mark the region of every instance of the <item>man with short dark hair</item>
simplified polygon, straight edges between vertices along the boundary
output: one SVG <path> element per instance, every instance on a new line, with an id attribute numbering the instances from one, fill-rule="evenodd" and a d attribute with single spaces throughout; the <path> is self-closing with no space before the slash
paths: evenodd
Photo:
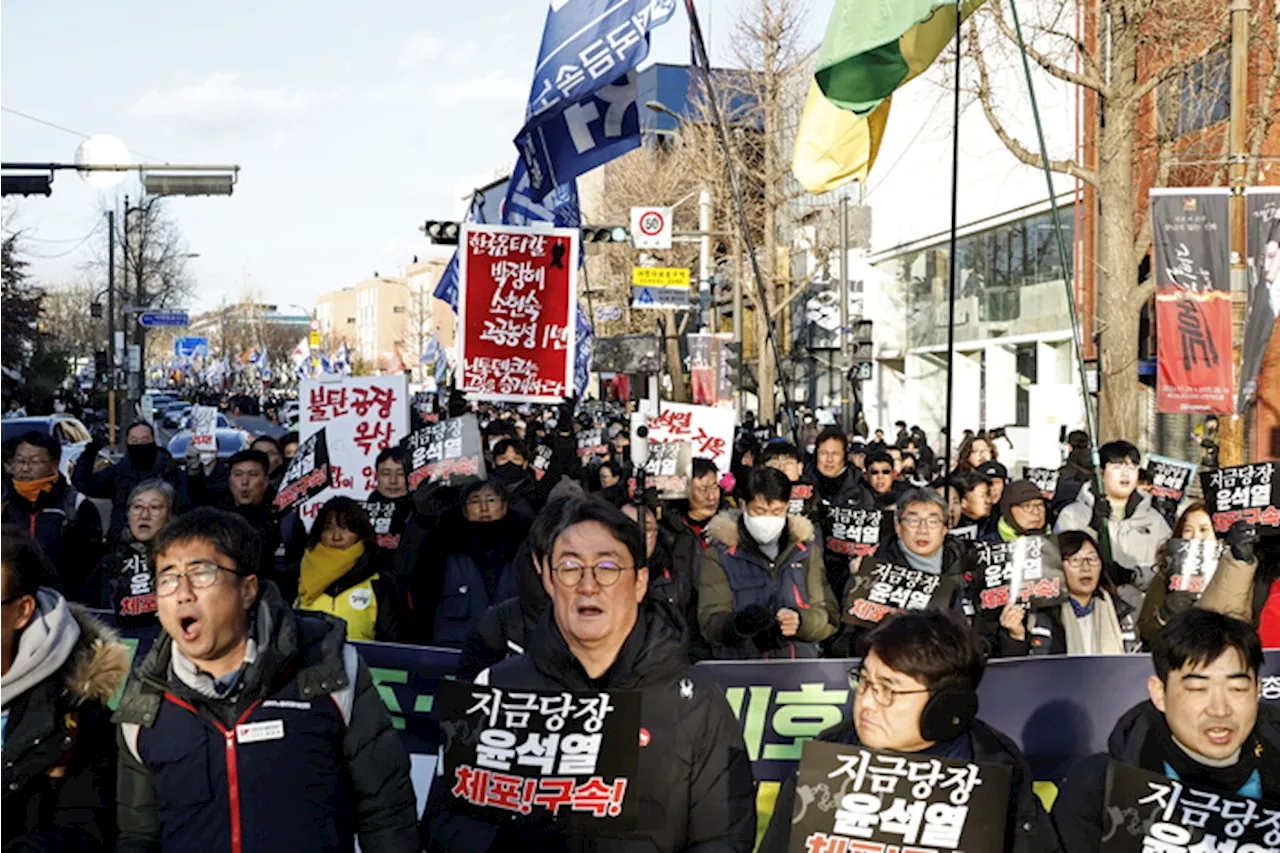
<path id="1" fill-rule="evenodd" d="M 108 542 L 116 542 L 127 525 L 127 512 L 128 498 L 140 483 L 157 478 L 172 481 L 177 474 L 171 470 L 173 461 L 168 451 L 157 446 L 153 426 L 145 421 L 136 421 L 128 427 L 125 434 L 126 452 L 122 460 L 95 471 L 95 463 L 106 442 L 96 435 L 85 448 L 77 460 L 71 479 L 72 486 L 87 497 L 112 500 L 112 514 L 107 532 Z"/>
<path id="2" fill-rule="evenodd" d="M 802 516 L 817 526 L 823 515 L 816 486 L 805 470 L 803 454 L 795 444 L 781 439 L 775 439 L 767 444 L 761 454 L 759 464 L 779 471 L 785 475 L 791 484 L 788 511 L 791 515 Z"/>
<path id="3" fill-rule="evenodd" d="M 641 692 L 639 768 L 631 777 L 625 797 L 638 808 L 635 829 L 595 840 L 571 836 L 559 824 L 497 812 L 475 816 L 455 811 L 444 795 L 453 781 L 437 778 L 420 822 L 420 840 L 425 851 L 514 851 L 541 842 L 537 849 L 714 850 L 730 853 L 750 853 L 756 836 L 755 787 L 742 733 L 717 682 L 683 660 L 679 631 L 651 603 L 643 606 L 649 585 L 640 528 L 617 509 L 595 498 L 570 499 L 560 510 L 542 573 L 542 586 L 551 601 L 523 656 L 499 662 L 476 680 L 504 690 L 633 690 Z"/>
<path id="4" fill-rule="evenodd" d="M 992 517 L 992 507 L 987 478 L 982 474 L 975 472 L 956 472 L 950 477 L 950 482 L 957 490 L 960 497 L 961 517 L 956 527 L 958 535 L 960 530 L 969 530 L 972 534 L 970 538 L 979 539 L 995 528 L 995 521 Z"/>
<path id="5" fill-rule="evenodd" d="M 710 459 L 697 457 L 693 460 L 687 500 L 668 502 L 664 509 L 660 524 L 670 543 L 673 570 L 690 578 L 689 613 L 690 657 L 694 662 L 710 656 L 710 648 L 702 637 L 697 622 L 697 579 L 702 552 L 711 544 L 707 528 L 712 519 L 720 512 L 724 504 L 718 469 Z"/>
<path id="6" fill-rule="evenodd" d="M 115 718 L 119 724 L 118 851 L 214 851 L 353 850 L 356 837 L 363 851 L 416 851 L 415 806 L 407 756 L 363 660 L 345 640 L 345 623 L 324 613 L 292 611 L 273 584 L 257 577 L 258 534 L 242 517 L 202 507 L 168 524 L 154 539 L 158 615 L 164 631 L 129 681 Z"/>
<path id="7" fill-rule="evenodd" d="M 1108 740 L 1108 750 L 1078 762 L 1059 786 L 1052 816 L 1067 853 L 1098 851 L 1107 822 L 1105 796 L 1108 765 L 1113 760 L 1182 781 L 1191 786 L 1274 802 L 1280 795 L 1280 715 L 1270 703 L 1261 702 L 1259 672 L 1263 662 L 1262 646 L 1254 629 L 1246 622 L 1209 610 L 1192 609 L 1174 616 L 1155 638 L 1151 659 L 1156 673 L 1148 678 L 1149 701 L 1140 703 L 1119 719 Z"/>
<path id="8" fill-rule="evenodd" d="M 388 447 L 379 452 L 375 461 L 375 474 L 377 487 L 367 498 L 369 504 L 391 505 L 393 508 L 389 517 L 371 517 L 377 538 L 378 547 L 386 551 L 388 563 L 398 547 L 409 517 L 413 511 L 413 502 L 408 486 L 406 456 L 401 447 Z"/>
<path id="9" fill-rule="evenodd" d="M 860 646 L 861 663 L 848 673 L 853 694 L 851 719 L 819 735 L 817 740 L 879 750 L 1001 765 L 1012 772 L 1002 850 L 1011 853 L 1050 853 L 1060 849 L 1052 826 L 1032 788 L 1033 773 L 1011 738 L 978 719 L 977 690 L 984 670 L 983 658 L 972 631 L 954 616 L 936 610 L 894 614 L 863 636 Z M 759 847 L 760 853 L 783 853 L 790 848 L 797 779 L 794 773 L 780 788 L 769 825 Z"/>
<path id="10" fill-rule="evenodd" d="M 909 485 L 896 479 L 894 459 L 885 449 L 871 451 L 866 456 L 866 475 L 876 509 L 886 510 L 894 507 Z"/>
<path id="11" fill-rule="evenodd" d="M 1140 610 L 1143 596 L 1154 573 L 1161 546 L 1171 537 L 1172 531 L 1168 523 L 1153 506 L 1150 498 L 1137 490 L 1140 453 L 1130 442 L 1114 441 L 1102 446 L 1099 451 L 1104 499 L 1096 500 L 1092 481 L 1083 484 L 1075 502 L 1062 509 L 1055 526 L 1056 533 L 1067 530 L 1091 530 L 1099 537 L 1105 529 L 1112 574 L 1120 595 L 1134 610 Z"/>
<path id="12" fill-rule="evenodd" d="M 105 851 L 113 849 L 114 827 L 112 794 L 115 766 L 112 728 L 107 704 L 128 672 L 128 654 L 109 629 L 54 590 L 42 586 L 46 559 L 38 545 L 21 530 L 6 524 L 0 534 L 0 730 L 3 744 L 2 840 L 5 851 Z"/>
<path id="13" fill-rule="evenodd" d="M 48 559 L 47 566 L 51 571 L 50 576 L 42 580 L 42 585 L 60 589 L 70 600 L 86 602 L 89 594 L 85 586 L 90 571 L 102 554 L 102 522 L 96 506 L 74 490 L 59 471 L 62 446 L 52 435 L 31 431 L 19 436 L 9 467 L 11 475 L 4 483 L 3 509 L 0 513 L 0 520 L 26 532 L 34 538 Z"/>
<path id="14" fill-rule="evenodd" d="M 268 460 L 268 475 L 272 494 L 276 491 L 286 472 L 285 460 L 279 442 L 273 437 L 266 435 L 261 435 L 254 438 L 250 444 L 249 449 L 260 451 L 266 455 Z"/>

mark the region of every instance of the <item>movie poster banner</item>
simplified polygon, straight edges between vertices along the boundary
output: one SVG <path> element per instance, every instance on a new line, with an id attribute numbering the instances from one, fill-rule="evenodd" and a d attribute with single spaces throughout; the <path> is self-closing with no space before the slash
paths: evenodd
<path id="1" fill-rule="evenodd" d="M 1105 788 L 1107 796 L 1101 853 L 1143 853 L 1185 851 L 1196 853 L 1262 853 L 1280 848 L 1280 803 L 1261 801 L 1240 795 L 1200 789 L 1146 770 L 1112 761 L 1109 765 Z"/>
<path id="2" fill-rule="evenodd" d="M 1243 338 L 1238 410 L 1245 413 L 1259 389 L 1258 385 L 1264 354 L 1280 320 L 1280 187 L 1247 187 L 1246 192 L 1246 235 L 1248 263 L 1248 309 Z"/>
<path id="3" fill-rule="evenodd" d="M 1229 189 L 1213 186 L 1209 188 L 1152 188 L 1150 198 L 1154 245 L 1153 266 L 1157 305 L 1157 410 L 1162 413 L 1189 414 L 1230 414 L 1234 412 L 1229 265 Z"/>
<path id="4" fill-rule="evenodd" d="M 540 815 L 563 819 L 576 830 L 586 832 L 618 831 L 634 827 L 637 808 L 636 796 L 626 796 L 638 769 L 640 742 L 640 694 L 636 692 L 579 692 L 506 689 L 457 681 L 440 682 L 441 732 L 445 773 L 440 784 L 449 785 L 449 798 L 457 804 L 515 816 Z"/>
<path id="5" fill-rule="evenodd" d="M 573 395 L 574 328 L 577 300 L 579 229 L 489 225 L 465 223 L 461 230 L 458 311 L 460 385 L 469 400 L 558 403 Z"/>
<path id="6" fill-rule="evenodd" d="M 1258 526 L 1260 536 L 1280 534 L 1280 462 L 1272 461 L 1243 465 L 1202 472 L 1200 476 L 1206 503 L 1211 513 L 1215 530 L 1222 535 L 1237 521 L 1242 520 Z"/>
<path id="7" fill-rule="evenodd" d="M 789 848 L 790 853 L 813 853 L 817 851 L 883 853 L 890 851 L 994 851 L 1003 849 L 1011 775 L 1008 767 L 919 755 L 902 755 L 836 743 L 810 741 L 804 744 L 798 772 Z"/>

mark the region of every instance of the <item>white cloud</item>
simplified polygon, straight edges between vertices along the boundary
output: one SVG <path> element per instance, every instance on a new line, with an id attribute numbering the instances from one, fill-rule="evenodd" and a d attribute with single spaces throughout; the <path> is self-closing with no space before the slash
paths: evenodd
<path id="1" fill-rule="evenodd" d="M 465 104 L 484 103 L 488 104 L 523 103 L 527 97 L 529 84 L 528 80 L 495 69 L 481 76 L 438 85 L 428 92 L 428 102 L 437 107 L 449 107 Z"/>
<path id="2" fill-rule="evenodd" d="M 398 68 L 402 71 L 410 71 L 419 69 L 440 53 L 442 46 L 440 39 L 429 35 L 413 36 L 402 52 L 397 64 Z"/>
<path id="3" fill-rule="evenodd" d="M 450 64 L 456 67 L 468 66 L 477 57 L 478 47 L 475 41 L 469 40 L 465 40 L 460 43 L 452 47 L 448 52 L 448 60 Z"/>
<path id="4" fill-rule="evenodd" d="M 166 93 L 153 89 L 140 97 L 129 110 L 134 115 L 145 117 L 176 117 L 212 121 L 261 116 L 279 116 L 299 114 L 311 108 L 319 100 L 315 91 L 295 90 L 285 87 L 257 89 L 247 88 L 238 83 L 238 75 L 215 72 L 204 83 L 178 87 Z"/>

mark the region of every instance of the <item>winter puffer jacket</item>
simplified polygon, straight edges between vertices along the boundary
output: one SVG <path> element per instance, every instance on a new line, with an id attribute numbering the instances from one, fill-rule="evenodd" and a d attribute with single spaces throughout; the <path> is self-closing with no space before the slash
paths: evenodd
<path id="1" fill-rule="evenodd" d="M 116 755 L 108 701 L 128 674 L 128 654 L 111 630 L 85 612 L 62 601 L 62 630 L 77 626 L 79 634 L 66 656 L 48 676 L 19 692 L 5 684 L 4 711 L 7 716 L 3 741 L 2 837 L 5 851 L 104 851 L 112 849 L 115 827 L 115 777 Z M 57 609 L 44 607 L 53 597 L 43 590 L 39 597 L 43 613 L 34 618 L 47 618 Z M 51 633 L 47 642 L 58 642 Z"/>
<path id="2" fill-rule="evenodd" d="M 56 587 L 71 601 L 90 603 L 91 590 L 87 589 L 88 574 L 102 554 L 102 523 L 97 507 L 72 488 L 60 474 L 52 488 L 40 494 L 35 502 L 30 502 L 11 487 L 11 482 L 7 480 L 0 520 L 29 533 L 41 547 L 56 575 L 42 579 L 42 585 Z"/>
<path id="3" fill-rule="evenodd" d="M 636 829 L 621 835 L 560 838 L 542 848 L 603 853 L 700 850 L 749 853 L 756 833 L 755 785 L 743 738 L 720 686 L 713 679 L 683 661 L 679 636 L 657 602 L 642 607 L 638 620 L 610 669 L 599 679 L 589 678 L 566 644 L 549 609 L 539 623 L 526 656 L 509 659 L 488 670 L 486 683 L 506 689 L 633 690 L 641 692 L 641 727 L 650 736 L 641 748 L 638 768 L 626 795 L 638 799 Z M 420 824 L 421 845 L 429 853 L 528 850 L 535 830 L 542 838 L 557 831 L 542 820 L 475 817 L 452 811 L 443 793 L 449 787 L 437 777 Z"/>
<path id="4" fill-rule="evenodd" d="M 1128 499 L 1124 519 L 1110 518 L 1107 523 L 1111 562 L 1135 574 L 1131 582 L 1120 583 L 1127 578 L 1116 578 L 1119 595 L 1135 610 L 1141 609 L 1143 595 L 1154 575 L 1160 546 L 1172 536 L 1172 530 L 1161 514 L 1152 506 L 1150 497 L 1136 490 Z M 1084 483 L 1076 500 L 1062 510 L 1054 527 L 1054 533 L 1072 530 L 1089 531 L 1095 500 L 1092 483 Z"/>
<path id="5" fill-rule="evenodd" d="M 531 541 L 526 537 L 512 563 L 512 571 L 518 592 L 517 596 L 491 606 L 468 635 L 462 649 L 456 674 L 459 680 L 472 680 L 481 672 L 511 656 L 524 654 L 536 626 L 549 601 L 537 569 L 533 562 Z"/>
<path id="6" fill-rule="evenodd" d="M 353 851 L 356 837 L 364 853 L 417 851 L 415 801 L 409 776 L 409 759 L 363 660 L 345 638 L 341 621 L 318 613 L 298 614 L 288 608 L 271 582 L 262 582 L 258 600 L 249 613 L 256 655 L 244 668 L 237 688 L 220 698 L 207 675 L 180 676 L 174 646 L 167 636 L 160 637 L 131 677 L 115 718 L 119 729 L 118 851 L 230 851 L 234 853 L 297 850 Z"/>
<path id="7" fill-rule="evenodd" d="M 1149 701 L 1144 701 L 1124 714 L 1114 728 L 1108 740 L 1108 751 L 1090 756 L 1077 762 L 1059 785 L 1052 812 L 1052 818 L 1066 853 L 1094 853 L 1100 848 L 1106 819 L 1105 793 L 1108 765 L 1113 760 L 1174 778 L 1183 779 L 1187 784 L 1211 789 L 1244 792 L 1241 788 L 1260 784 L 1262 799 L 1274 802 L 1280 795 L 1280 711 L 1269 703 L 1260 701 L 1254 731 L 1241 750 L 1241 762 L 1234 767 L 1217 770 L 1197 764 L 1174 742 L 1163 714 Z"/>
<path id="8" fill-rule="evenodd" d="M 837 597 L 844 588 L 850 575 L 850 558 L 829 546 L 834 524 L 830 512 L 831 508 L 852 508 L 870 510 L 875 509 L 875 497 L 856 468 L 848 467 L 840 477 L 827 478 L 812 469 L 808 476 L 816 483 L 820 510 L 819 525 L 823 536 L 824 556 L 828 583 Z"/>
<path id="9" fill-rule="evenodd" d="M 967 735 L 961 735 L 968 738 L 973 762 L 1005 765 L 1012 772 L 1004 837 L 1005 843 L 1002 849 L 1006 853 L 1054 853 L 1061 850 L 1053 827 L 1032 787 L 1034 779 L 1032 772 L 1018 748 L 1006 735 L 976 719 Z M 774 806 L 773 815 L 758 849 L 758 853 L 785 853 L 790 847 L 796 780 L 795 773 L 781 785 Z M 847 721 L 820 734 L 817 739 L 824 742 L 858 745 L 859 741 L 853 722 Z"/>

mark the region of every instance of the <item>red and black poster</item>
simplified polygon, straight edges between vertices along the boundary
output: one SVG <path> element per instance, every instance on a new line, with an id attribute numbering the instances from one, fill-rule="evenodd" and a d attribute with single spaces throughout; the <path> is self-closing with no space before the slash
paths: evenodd
<path id="1" fill-rule="evenodd" d="M 323 427 L 302 442 L 290 462 L 273 502 L 275 509 L 283 513 L 308 500 L 329 487 L 332 474 L 326 435 L 327 427 Z"/>
<path id="2" fill-rule="evenodd" d="M 1153 273 L 1157 290 L 1157 410 L 1162 413 L 1191 414 L 1230 414 L 1234 412 L 1229 265 L 1229 191 L 1225 188 L 1161 188 L 1151 190 L 1150 201 L 1153 226 Z"/>
<path id="3" fill-rule="evenodd" d="M 1239 409 L 1243 413 L 1262 389 L 1259 384 L 1261 369 L 1266 351 L 1280 324 L 1280 187 L 1251 187 L 1246 189 L 1246 234 L 1248 261 L 1248 310 L 1243 339 Z"/>
<path id="4" fill-rule="evenodd" d="M 462 253 L 459 269 L 458 322 L 462 389 L 471 400 L 558 403 L 573 394 L 574 330 L 577 290 L 579 230 L 467 224 L 463 227 L 459 246 Z"/>

